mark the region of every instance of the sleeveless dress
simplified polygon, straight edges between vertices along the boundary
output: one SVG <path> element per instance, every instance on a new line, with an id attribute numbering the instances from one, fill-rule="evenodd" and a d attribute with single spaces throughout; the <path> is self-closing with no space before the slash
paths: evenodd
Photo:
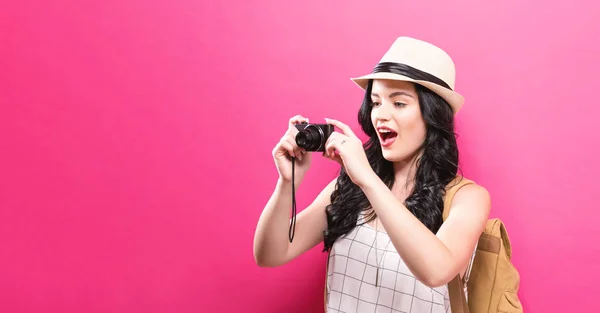
<path id="1" fill-rule="evenodd" d="M 357 225 L 352 231 L 336 240 L 328 256 L 326 290 L 326 312 L 378 313 L 382 312 L 389 313 L 397 312 L 416 313 L 451 313 L 448 289 L 446 285 L 431 289 L 417 280 L 397 253 L 387 233 L 379 230 L 364 222 L 366 217 L 361 214 L 358 220 Z M 376 284 L 377 264 L 379 264 L 379 277 Z"/>

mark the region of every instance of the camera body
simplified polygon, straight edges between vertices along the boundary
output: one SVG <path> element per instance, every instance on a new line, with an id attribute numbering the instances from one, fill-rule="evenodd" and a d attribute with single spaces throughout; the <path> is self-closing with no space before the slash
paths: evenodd
<path id="1" fill-rule="evenodd" d="M 295 125 L 299 132 L 295 137 L 295 141 L 299 147 L 304 149 L 309 152 L 325 152 L 325 145 L 329 137 L 334 131 L 334 126 L 329 124 L 313 124 L 301 123 Z"/>

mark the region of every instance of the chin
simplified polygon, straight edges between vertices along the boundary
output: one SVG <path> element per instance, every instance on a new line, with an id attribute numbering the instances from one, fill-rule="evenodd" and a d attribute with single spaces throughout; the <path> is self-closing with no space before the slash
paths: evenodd
<path id="1" fill-rule="evenodd" d="M 398 155 L 398 153 L 393 151 L 387 150 L 382 150 L 382 155 L 387 161 L 394 162 L 401 160 L 401 159 Z"/>
<path id="2" fill-rule="evenodd" d="M 398 151 L 398 149 L 389 149 L 382 148 L 382 155 L 387 161 L 392 162 L 401 162 L 405 161 L 410 158 L 404 151 Z"/>

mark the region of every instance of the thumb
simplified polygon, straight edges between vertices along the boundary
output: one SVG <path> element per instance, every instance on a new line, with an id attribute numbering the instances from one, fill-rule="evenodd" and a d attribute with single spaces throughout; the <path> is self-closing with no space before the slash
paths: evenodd
<path id="1" fill-rule="evenodd" d="M 336 162 L 342 166 L 344 166 L 343 161 L 340 155 L 334 153 L 332 157 L 329 157 L 324 151 L 323 156 L 325 157 Z"/>

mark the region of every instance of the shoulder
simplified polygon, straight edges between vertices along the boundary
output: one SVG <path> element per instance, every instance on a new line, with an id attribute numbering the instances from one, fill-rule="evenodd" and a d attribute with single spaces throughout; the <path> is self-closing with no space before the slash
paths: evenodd
<path id="1" fill-rule="evenodd" d="M 469 179 L 463 177 L 456 180 L 456 182 L 450 183 L 448 187 L 448 193 L 454 195 L 447 205 L 450 212 L 455 211 L 460 211 L 465 214 L 478 216 L 482 219 L 487 219 L 491 210 L 491 197 L 489 191 L 483 186 Z"/>
<path id="2" fill-rule="evenodd" d="M 452 202 L 459 198 L 468 198 L 472 197 L 479 198 L 485 198 L 489 199 L 490 195 L 487 189 L 473 180 L 467 178 L 465 177 L 459 176 L 446 185 L 446 195 L 452 197 L 453 197 Z"/>
<path id="3" fill-rule="evenodd" d="M 473 183 L 466 185 L 461 188 L 457 191 L 452 203 L 460 203 L 464 202 L 469 203 L 476 203 L 485 204 L 491 202 L 491 197 L 487 189 L 483 186 L 476 183 Z"/>

